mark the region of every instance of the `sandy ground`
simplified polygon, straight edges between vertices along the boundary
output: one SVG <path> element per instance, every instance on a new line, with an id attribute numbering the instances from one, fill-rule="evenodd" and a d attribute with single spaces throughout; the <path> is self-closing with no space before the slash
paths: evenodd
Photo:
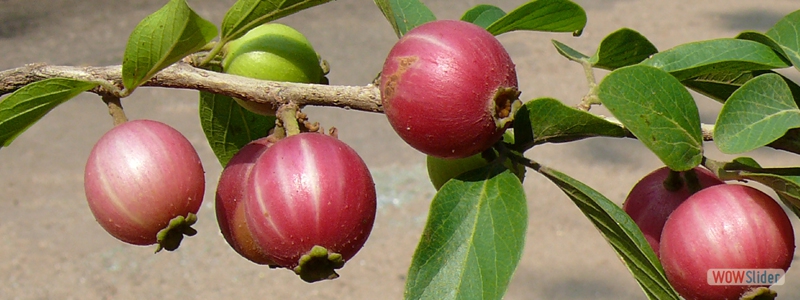
<path id="1" fill-rule="evenodd" d="M 129 246 L 112 238 L 96 224 L 84 200 L 82 177 L 84 163 L 94 142 L 112 125 L 99 96 L 84 94 L 56 109 L 0 153 L 0 299 L 270 299 L 401 299 L 407 268 L 426 218 L 426 211 L 434 191 L 426 178 L 423 156 L 401 142 L 382 115 L 327 108 L 306 109 L 313 119 L 340 129 L 340 138 L 354 147 L 370 166 L 377 184 L 380 208 L 373 233 L 363 250 L 341 272 L 341 279 L 308 285 L 288 271 L 257 266 L 237 256 L 220 236 L 213 214 L 213 191 L 221 169 L 200 130 L 196 110 L 197 92 L 143 87 L 124 102 L 129 117 L 162 120 L 183 132 L 197 148 L 205 164 L 207 181 L 206 201 L 199 214 L 198 235 L 186 240 L 178 251 L 153 255 L 153 248 Z M 558 55 L 549 40 L 557 39 L 590 54 L 603 37 L 621 27 L 637 29 L 662 50 L 685 42 L 731 36 L 745 29 L 765 30 L 782 16 L 800 7 L 796 1 L 687 1 L 577 0 L 587 11 L 590 23 L 582 36 L 525 32 L 510 33 L 499 37 L 517 63 L 523 99 L 550 96 L 575 105 L 587 88 L 581 68 Z M 603 238 L 567 197 L 541 176 L 531 173 L 524 185 L 529 199 L 530 221 L 524 255 L 505 299 L 644 299 L 643 293 Z M 0 70 L 35 62 L 74 65 L 120 64 L 127 36 L 139 21 L 167 1 L 159 0 L 104 1 L 37 0 L 0 0 Z M 331 83 L 363 86 L 375 76 L 396 37 L 371 0 L 340 0 L 291 16 L 283 21 L 304 32 L 332 66 Z M 632 185 L 661 163 L 636 141 L 598 138 L 564 145 L 543 145 L 527 153 L 531 158 L 577 177 L 620 204 Z M 440 19 L 455 18 L 479 1 L 427 0 Z M 233 0 L 188 0 L 198 13 L 218 23 Z M 751 154 L 765 165 L 800 165 L 799 157 L 765 149 Z M 784 299 L 800 298 L 800 272 L 790 269 L 786 285 L 777 287 Z M 699 98 L 704 121 L 712 123 L 719 104 Z M 497 0 L 491 2 L 508 11 L 522 4 L 523 0 Z M 708 144 L 707 155 L 717 159 L 732 158 L 718 153 Z"/>

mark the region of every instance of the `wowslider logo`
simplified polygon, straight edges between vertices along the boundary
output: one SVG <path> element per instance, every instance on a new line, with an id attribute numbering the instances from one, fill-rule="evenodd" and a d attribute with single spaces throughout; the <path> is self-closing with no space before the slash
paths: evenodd
<path id="1" fill-rule="evenodd" d="M 710 285 L 761 285 L 765 286 L 778 285 L 783 285 L 785 281 L 785 271 L 781 269 L 709 269 L 707 272 L 707 283 Z"/>

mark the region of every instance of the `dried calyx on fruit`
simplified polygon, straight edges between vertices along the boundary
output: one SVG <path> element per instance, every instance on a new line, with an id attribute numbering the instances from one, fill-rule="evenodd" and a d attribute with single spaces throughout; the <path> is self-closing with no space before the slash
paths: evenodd
<path id="1" fill-rule="evenodd" d="M 405 142 L 423 153 L 440 158 L 466 158 L 486 150 L 499 140 L 520 105 L 517 78 L 514 64 L 505 49 L 495 37 L 483 28 L 467 22 L 454 20 L 441 20 L 424 24 L 409 31 L 396 43 L 386 58 L 381 74 L 380 85 L 383 109 L 392 127 Z"/>

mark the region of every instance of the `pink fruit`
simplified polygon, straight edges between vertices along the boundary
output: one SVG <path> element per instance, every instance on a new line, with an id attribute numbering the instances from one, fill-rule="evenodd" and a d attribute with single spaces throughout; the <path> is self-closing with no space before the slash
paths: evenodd
<path id="1" fill-rule="evenodd" d="M 465 158 L 486 150 L 501 138 L 520 102 L 515 67 L 507 52 L 494 36 L 479 26 L 464 21 L 442 20 L 424 24 L 406 33 L 392 48 L 384 64 L 381 75 L 381 94 L 384 111 L 392 127 L 405 142 L 423 153 L 440 158 Z"/>
<path id="2" fill-rule="evenodd" d="M 147 120 L 136 120 L 120 124 L 103 135 L 91 151 L 85 170 L 85 191 L 89 206 L 96 219 L 107 232 L 121 241 L 137 245 L 147 245 L 159 243 L 159 249 L 175 250 L 184 234 L 193 235 L 195 231 L 189 227 L 194 221 L 203 199 L 205 184 L 204 171 L 197 153 L 188 140 L 178 131 L 163 123 Z"/>
<path id="3" fill-rule="evenodd" d="M 338 277 L 334 270 L 340 268 L 362 248 L 372 229 L 376 211 L 376 193 L 373 180 L 366 165 L 352 148 L 335 138 L 319 133 L 301 133 L 279 141 L 265 151 L 256 161 L 251 172 L 245 201 L 247 223 L 256 241 L 274 263 L 278 266 L 294 270 L 303 279 L 310 282 Z"/>
<path id="4" fill-rule="evenodd" d="M 249 260 L 259 264 L 274 264 L 254 240 L 246 222 L 244 199 L 249 176 L 256 159 L 272 144 L 266 137 L 251 142 L 241 148 L 237 154 L 233 156 L 224 169 L 221 174 L 216 192 L 216 217 L 224 238 L 233 249 L 242 256 Z"/>
<path id="5" fill-rule="evenodd" d="M 735 184 L 713 186 L 698 192 L 690 197 L 671 214 L 664 227 L 660 245 L 661 261 L 668 279 L 678 293 L 687 299 L 737 299 L 750 288 L 764 285 L 747 286 L 743 285 L 709 285 L 707 275 L 709 269 L 778 269 L 787 270 L 792 262 L 795 245 L 794 235 L 791 222 L 779 204 L 766 194 L 752 187 Z"/>
<path id="6" fill-rule="evenodd" d="M 623 204 L 623 208 L 640 228 L 655 253 L 659 256 L 659 244 L 664 224 L 671 213 L 692 194 L 682 172 L 679 177 L 680 181 L 676 182 L 666 182 L 671 170 L 667 167 L 662 167 L 643 177 L 631 190 Z M 724 183 L 709 171 L 703 168 L 697 167 L 694 169 L 700 189 Z"/>

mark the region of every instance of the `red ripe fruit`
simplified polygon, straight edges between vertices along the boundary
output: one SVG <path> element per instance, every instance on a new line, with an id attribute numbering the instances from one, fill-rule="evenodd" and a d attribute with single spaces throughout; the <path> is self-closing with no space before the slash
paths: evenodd
<path id="1" fill-rule="evenodd" d="M 217 186 L 215 203 L 216 215 L 219 226 L 224 238 L 233 249 L 242 256 L 251 261 L 258 264 L 274 264 L 253 239 L 251 232 L 246 224 L 245 201 L 248 179 L 253 166 L 256 160 L 272 143 L 268 138 L 262 138 L 251 142 L 240 149 L 238 153 L 231 158 L 222 172 Z"/>
<path id="2" fill-rule="evenodd" d="M 520 104 L 516 71 L 509 55 L 499 41 L 485 29 L 467 22 L 454 20 L 443 20 L 426 23 L 407 32 L 392 48 L 383 66 L 380 85 L 383 109 L 392 127 L 405 142 L 423 153 L 440 158 L 465 158 L 486 150 L 499 140 L 513 117 L 513 113 Z"/>
<path id="3" fill-rule="evenodd" d="M 374 222 L 376 210 L 376 193 L 373 180 L 366 165 L 354 150 L 344 143 L 333 137 L 318 133 L 301 133 L 278 141 L 264 152 L 256 161 L 251 172 L 246 197 L 246 215 L 247 223 L 256 241 L 275 265 L 293 270 L 304 280 L 310 282 L 338 277 L 334 270 L 340 268 L 362 248 L 370 233 Z"/>
<path id="4" fill-rule="evenodd" d="M 205 184 L 204 171 L 198 155 L 188 140 L 179 132 L 166 124 L 149 120 L 134 120 L 118 125 L 103 135 L 91 151 L 85 170 L 84 186 L 89 206 L 96 219 L 107 232 L 121 241 L 137 245 L 159 244 L 159 249 L 174 250 L 179 244 L 184 234 L 192 235 L 196 232 L 188 226 L 193 224 L 203 199 Z"/>
<path id="5" fill-rule="evenodd" d="M 671 213 L 693 193 L 684 177 L 685 172 L 682 172 L 679 178 L 669 181 L 670 171 L 669 167 L 662 167 L 645 176 L 632 188 L 623 205 L 623 209 L 640 228 L 648 242 L 658 256 L 659 254 L 659 243 L 664 225 Z M 699 185 L 697 188 L 701 189 L 725 183 L 706 169 L 698 167 L 694 169 Z"/>
<path id="6" fill-rule="evenodd" d="M 707 188 L 692 195 L 671 214 L 664 227 L 660 245 L 661 261 L 669 281 L 680 295 L 687 299 L 737 299 L 751 288 L 760 286 L 732 285 L 708 285 L 708 269 L 778 269 L 787 270 L 792 262 L 795 245 L 793 227 L 782 207 L 766 194 L 752 187 L 735 184 L 725 184 Z"/>

